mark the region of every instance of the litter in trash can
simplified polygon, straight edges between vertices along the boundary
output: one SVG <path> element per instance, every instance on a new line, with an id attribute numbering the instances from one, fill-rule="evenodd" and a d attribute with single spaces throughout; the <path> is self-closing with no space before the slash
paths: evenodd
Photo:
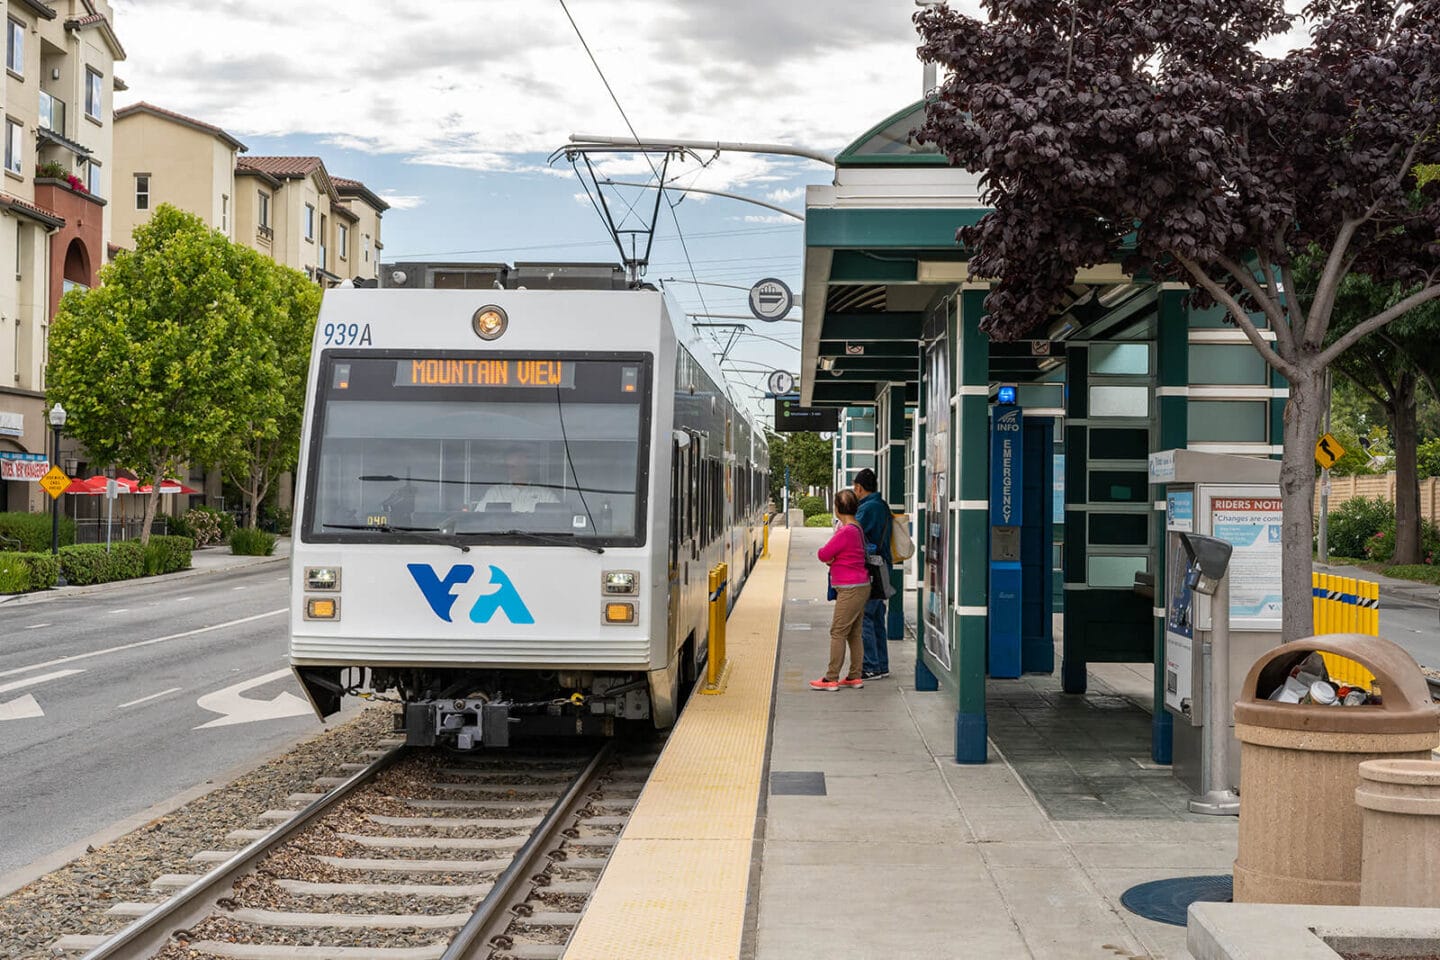
<path id="1" fill-rule="evenodd" d="M 1355 684 L 1339 683 L 1330 677 L 1326 661 L 1319 652 L 1313 652 L 1292 667 L 1282 683 L 1268 694 L 1267 699 L 1272 702 L 1314 705 L 1329 705 L 1349 707 L 1367 705 L 1379 705 L 1383 702 L 1378 684 L 1372 683 L 1370 690 Z"/>

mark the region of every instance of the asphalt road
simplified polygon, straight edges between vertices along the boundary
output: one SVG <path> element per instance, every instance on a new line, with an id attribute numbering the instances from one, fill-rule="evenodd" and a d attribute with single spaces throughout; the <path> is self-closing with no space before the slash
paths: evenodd
<path id="1" fill-rule="evenodd" d="M 1421 665 L 1440 669 L 1440 606 L 1411 597 L 1393 595 L 1382 589 L 1380 609 L 1380 635 L 1406 648 Z"/>
<path id="2" fill-rule="evenodd" d="M 263 757 L 322 729 L 287 667 L 286 566 L 272 562 L 236 571 L 165 582 L 128 585 L 98 593 L 19 605 L 0 605 L 0 798 L 0 876 L 201 783 Z"/>

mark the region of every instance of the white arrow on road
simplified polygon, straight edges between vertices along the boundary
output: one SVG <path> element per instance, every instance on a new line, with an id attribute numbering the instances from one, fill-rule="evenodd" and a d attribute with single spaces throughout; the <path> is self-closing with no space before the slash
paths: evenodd
<path id="1" fill-rule="evenodd" d="M 200 697 L 196 702 L 204 710 L 221 714 L 220 718 L 193 728 L 203 729 L 306 715 L 312 712 L 310 706 L 302 699 L 285 690 L 269 701 L 250 699 L 243 696 L 243 692 L 292 674 L 291 670 L 286 668 L 223 689 Z"/>
<path id="2" fill-rule="evenodd" d="M 33 696 L 28 694 L 13 701 L 6 703 L 0 703 L 0 722 L 44 716 L 44 712 Z"/>
<path id="3" fill-rule="evenodd" d="M 11 720 L 43 717 L 45 713 L 33 696 L 28 694 L 8 703 L 0 703 L 0 722 Z M 0 694 L 77 674 L 85 671 L 72 669 L 58 671 L 0 685 Z"/>

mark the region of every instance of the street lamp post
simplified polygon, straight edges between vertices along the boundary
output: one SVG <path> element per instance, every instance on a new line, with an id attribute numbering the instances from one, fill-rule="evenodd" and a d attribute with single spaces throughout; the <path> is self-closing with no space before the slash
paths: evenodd
<path id="1" fill-rule="evenodd" d="M 59 466 L 61 432 L 67 418 L 67 413 L 61 403 L 57 402 L 49 413 L 49 421 L 52 426 L 54 459 L 55 465 Z M 55 496 L 52 500 L 52 554 L 58 557 L 59 535 L 59 508 L 60 498 Z M 56 586 L 67 586 L 62 570 L 57 576 Z"/>

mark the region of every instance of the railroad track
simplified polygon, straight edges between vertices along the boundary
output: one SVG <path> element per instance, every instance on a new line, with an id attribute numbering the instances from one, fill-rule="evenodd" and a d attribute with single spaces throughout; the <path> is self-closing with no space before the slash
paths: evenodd
<path id="1" fill-rule="evenodd" d="M 205 875 L 160 877 L 152 887 L 177 891 L 161 904 L 117 904 L 110 913 L 137 918 L 120 933 L 107 937 L 68 936 L 55 943 L 55 953 L 85 953 L 84 960 L 189 960 L 218 957 L 240 960 L 549 960 L 559 958 L 654 762 L 654 756 L 618 750 L 609 744 L 586 755 L 510 752 L 466 758 L 394 747 L 344 778 L 320 781 L 329 791 L 291 796 L 299 810 L 266 812 L 263 818 L 278 825 L 230 834 L 250 844 L 240 851 L 206 851 L 192 859 L 218 864 Z"/>

